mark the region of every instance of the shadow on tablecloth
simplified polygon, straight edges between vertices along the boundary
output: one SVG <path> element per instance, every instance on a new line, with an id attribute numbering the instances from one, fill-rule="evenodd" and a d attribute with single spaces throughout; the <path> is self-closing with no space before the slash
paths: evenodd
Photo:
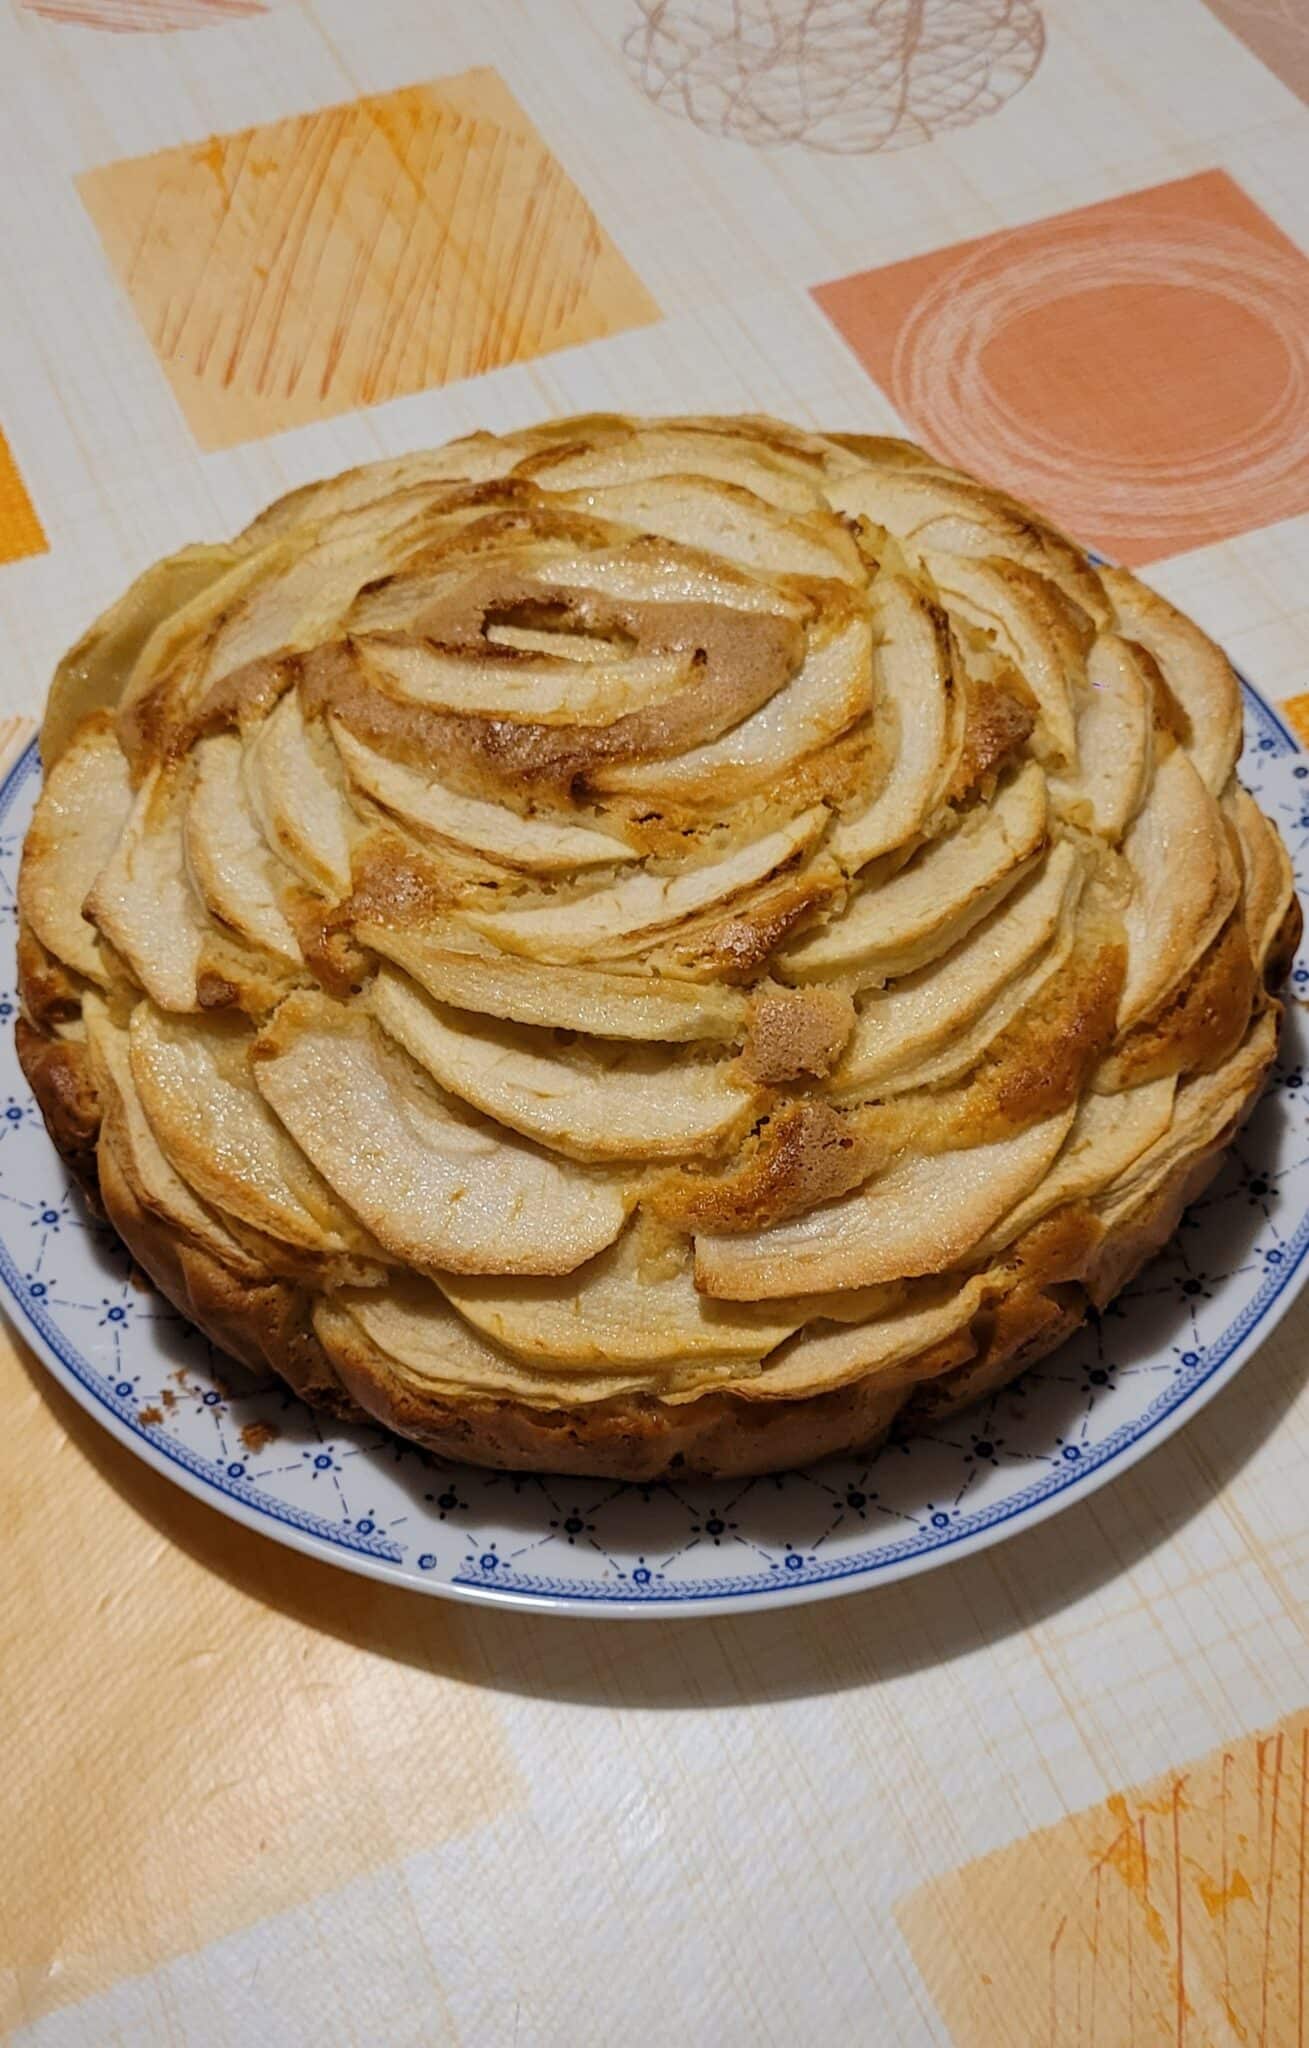
<path id="1" fill-rule="evenodd" d="M 883 1683 L 928 1666 L 942 1665 L 1035 1627 L 1149 1557 L 1232 1482 L 1278 1426 L 1309 1378 L 1309 1304 L 1306 1299 L 1240 1373 L 1195 1420 L 1121 1478 L 1038 1527 L 985 1553 L 907 1580 L 838 1599 L 734 1617 L 610 1622 L 464 1607 L 355 1577 L 347 1587 L 338 1569 L 285 1549 L 233 1523 L 140 1462 L 95 1424 L 29 1357 L 23 1360 L 42 1398 L 91 1465 L 158 1533 L 256 1599 L 368 1651 L 505 1692 L 613 1707 L 705 1710 Z"/>

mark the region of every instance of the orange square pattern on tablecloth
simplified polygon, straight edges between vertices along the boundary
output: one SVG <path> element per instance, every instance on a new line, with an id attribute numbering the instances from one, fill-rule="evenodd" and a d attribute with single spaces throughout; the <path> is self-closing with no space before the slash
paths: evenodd
<path id="1" fill-rule="evenodd" d="M 1082 540 L 1134 565 L 1179 553 L 1309 510 L 1309 261 L 1225 173 L 1214 170 L 819 286 L 815 299 L 928 447 L 1035 503 Z"/>
<path id="2" fill-rule="evenodd" d="M 213 1512 L 102 1431 L 0 1328 L 0 1389 L 6 1449 L 0 1516 L 5 1578 L 0 1665 L 0 1812 L 5 1815 L 0 1902 L 0 2041 L 49 2012 L 450 1839 L 474 1832 L 519 1806 L 524 1793 L 492 1692 L 471 1681 L 470 1652 L 456 1609 L 307 1558 Z M 285 1447 L 274 1428 L 242 1442 L 236 1456 L 297 1459 L 309 1454 L 293 1429 Z M 452 2039 L 433 1970 L 430 2039 Z M 183 1368 L 169 1382 L 174 1402 L 203 1399 Z M 422 1945 L 418 1926 L 402 1916 L 393 1939 Z M 222 1403 L 213 1410 L 217 1443 L 226 1442 Z"/>
<path id="3" fill-rule="evenodd" d="M 896 1914 L 958 2048 L 1119 2048 L 1174 2043 L 1190 2048 L 1288 2048 L 1307 2039 L 1309 1984 L 1305 1974 L 1306 1822 L 1309 1811 L 1309 1712 L 1291 1715 L 1266 1735 L 1247 1735 L 1191 1766 L 1052 1826 L 921 1888 Z"/>
<path id="4" fill-rule="evenodd" d="M 4 435 L 0 431 L 0 563 L 10 562 L 46 552 L 48 543 Z"/>
<path id="5" fill-rule="evenodd" d="M 1204 0 L 1210 11 L 1266 65 L 1297 96 L 1309 104 L 1309 15 L 1301 0 Z"/>
<path id="6" fill-rule="evenodd" d="M 92 170 L 77 181 L 109 255 L 201 446 L 216 449 L 463 378 L 656 320 L 658 309 L 495 72 L 481 69 Z"/>

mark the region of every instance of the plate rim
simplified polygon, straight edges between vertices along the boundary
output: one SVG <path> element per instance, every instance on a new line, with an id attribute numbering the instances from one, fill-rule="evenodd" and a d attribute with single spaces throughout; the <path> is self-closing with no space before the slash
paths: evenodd
<path id="1" fill-rule="evenodd" d="M 1098 1456 L 1072 1466 L 1034 1501 L 998 1503 L 992 1520 L 941 1536 L 927 1547 L 880 1560 L 878 1551 L 851 1558 L 825 1575 L 788 1583 L 785 1577 L 728 1592 L 714 1586 L 620 1593 L 580 1582 L 564 1591 L 462 1577 L 422 1578 L 380 1547 L 320 1534 L 267 1505 L 250 1501 L 214 1476 L 192 1469 L 179 1447 L 113 1407 L 79 1369 L 79 1356 L 70 1342 L 65 1352 L 43 1326 L 43 1316 L 59 1334 L 52 1319 L 26 1296 L 8 1246 L 0 1241 L 0 1304 L 10 1324 L 79 1407 L 136 1457 L 211 1509 L 264 1537 L 317 1560 L 411 1592 L 452 1599 L 480 1607 L 598 1619 L 651 1620 L 746 1613 L 871 1590 L 979 1553 L 1040 1524 L 1132 1468 L 1189 1422 L 1230 1382 L 1285 1316 L 1303 1288 L 1309 1264 L 1309 1211 L 1297 1232 L 1301 1243 L 1261 1309 L 1257 1292 L 1228 1330 L 1246 1320 L 1226 1351 L 1120 1445 L 1106 1439 Z M 16 754 L 0 779 L 0 825 L 29 777 L 40 772 L 36 734 Z M 1239 677 L 1250 706 L 1281 737 L 1287 754 L 1304 756 L 1300 741 L 1276 708 L 1243 676 Z"/>

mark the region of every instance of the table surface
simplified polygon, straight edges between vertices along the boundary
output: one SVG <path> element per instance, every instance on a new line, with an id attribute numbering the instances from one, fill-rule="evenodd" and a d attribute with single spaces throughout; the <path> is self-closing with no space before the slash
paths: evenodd
<path id="1" fill-rule="evenodd" d="M 732 1620 L 613 1625 L 457 1609 L 350 1578 L 223 1521 L 110 1442 L 10 1337 L 0 1338 L 0 2033 L 27 2048 L 177 2045 L 861 2042 L 1027 2048 L 1304 2043 L 1309 1716 L 1309 1302 L 1200 1418 L 1119 1482 L 1035 1532 L 958 1566 L 842 1601 Z M 479 426 L 502 430 L 560 410 L 765 410 L 835 428 L 909 433 L 1004 480 L 1194 611 L 1309 737 L 1309 17 L 1297 0 L 879 0 L 0 0 L 0 712 L 25 732 L 57 653 L 142 565 L 188 538 L 223 536 L 296 482 Z"/>

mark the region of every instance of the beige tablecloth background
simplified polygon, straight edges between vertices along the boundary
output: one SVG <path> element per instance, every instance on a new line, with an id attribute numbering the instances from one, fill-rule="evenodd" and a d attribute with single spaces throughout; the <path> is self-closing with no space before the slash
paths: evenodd
<path id="1" fill-rule="evenodd" d="M 665 2042 L 955 2044 L 957 2048 L 1301 2048 L 1309 2032 L 1304 1946 L 1309 1798 L 1309 1311 L 1296 1312 L 1194 1424 L 1113 1486 L 984 1557 L 858 1597 L 734 1620 L 612 1625 L 456 1609 L 312 1564 L 216 1516 L 112 1443 L 6 1334 L 0 1341 L 0 2033 L 27 2048 Z M 298 480 L 480 425 L 503 428 L 563 409 L 765 409 L 835 427 L 905 431 L 1000 474 L 1191 608 L 1302 723 L 1309 620 L 1309 39 L 1303 9 L 1248 0 L 923 0 L 921 7 L 683 0 L 0 0 L 0 714 L 33 715 L 57 652 L 141 565 L 185 538 L 222 535 Z"/>

